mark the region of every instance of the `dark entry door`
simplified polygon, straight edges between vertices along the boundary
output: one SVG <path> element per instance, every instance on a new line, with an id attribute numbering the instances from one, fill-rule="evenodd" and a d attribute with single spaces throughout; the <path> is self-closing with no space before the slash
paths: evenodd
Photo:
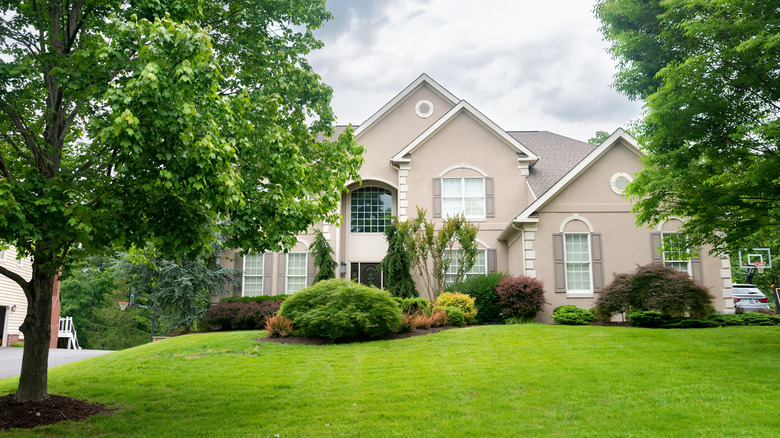
<path id="1" fill-rule="evenodd" d="M 382 277 L 381 270 L 379 267 L 379 263 L 364 263 L 352 263 L 352 279 L 362 284 L 379 288 L 382 288 Z"/>

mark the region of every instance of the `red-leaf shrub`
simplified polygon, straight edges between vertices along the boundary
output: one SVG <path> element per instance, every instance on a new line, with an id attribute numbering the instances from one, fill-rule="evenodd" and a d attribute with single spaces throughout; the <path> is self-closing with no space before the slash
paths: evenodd
<path id="1" fill-rule="evenodd" d="M 213 331 L 232 330 L 249 330 L 260 329 L 264 327 L 266 317 L 271 316 L 279 310 L 281 301 L 264 301 L 260 302 L 222 302 L 214 306 L 208 310 L 204 318 L 205 325 L 208 329 Z"/>
<path id="2" fill-rule="evenodd" d="M 286 337 L 292 334 L 293 329 L 292 322 L 287 318 L 281 315 L 275 315 L 266 317 L 264 329 L 267 333 L 269 337 Z"/>
<path id="3" fill-rule="evenodd" d="M 526 276 L 519 276 L 517 277 L 507 277 L 500 281 L 496 289 L 504 319 L 517 318 L 527 321 L 533 320 L 547 302 L 544 297 L 544 283 L 540 280 Z"/>
<path id="4" fill-rule="evenodd" d="M 596 302 L 597 307 L 603 312 L 612 315 L 630 310 L 655 311 L 664 315 L 677 316 L 683 316 L 688 315 L 695 318 L 703 318 L 713 312 L 712 297 L 706 288 L 695 283 L 688 274 L 659 263 L 655 263 L 639 267 L 632 273 L 616 274 L 612 282 L 602 289 Z"/>

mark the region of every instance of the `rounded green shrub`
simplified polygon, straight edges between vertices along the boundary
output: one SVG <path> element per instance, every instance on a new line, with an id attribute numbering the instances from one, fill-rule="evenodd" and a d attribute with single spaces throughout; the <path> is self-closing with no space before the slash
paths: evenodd
<path id="1" fill-rule="evenodd" d="M 346 279 L 332 279 L 319 282 L 309 287 L 299 291 L 284 302 L 279 313 L 288 318 L 299 332 L 304 336 L 323 337 L 333 340 L 345 340 L 376 339 L 392 331 L 397 330 L 402 320 L 402 314 L 398 303 L 385 291 L 352 282 Z"/>
<path id="2" fill-rule="evenodd" d="M 424 313 L 430 313 L 430 303 L 427 299 L 418 297 L 414 298 L 403 298 L 393 297 L 399 303 L 402 312 L 407 313 L 413 314 L 417 312 Z"/>
<path id="3" fill-rule="evenodd" d="M 589 311 L 573 305 L 563 305 L 555 308 L 552 315 L 552 318 L 556 323 L 566 325 L 585 325 L 596 321 L 596 317 Z"/>
<path id="4" fill-rule="evenodd" d="M 447 312 L 447 317 L 446 324 L 454 326 L 462 326 L 466 325 L 466 321 L 464 313 L 459 307 L 451 306 L 446 306 L 442 308 Z"/>
<path id="5" fill-rule="evenodd" d="M 477 315 L 477 311 L 474 298 L 462 293 L 454 292 L 442 292 L 436 300 L 436 307 L 457 307 L 461 309 L 464 315 L 465 321 L 468 324 L 473 323 Z"/>

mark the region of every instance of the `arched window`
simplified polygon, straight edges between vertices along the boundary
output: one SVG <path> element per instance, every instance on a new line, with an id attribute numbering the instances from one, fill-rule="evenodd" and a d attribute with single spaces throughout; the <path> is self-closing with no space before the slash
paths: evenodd
<path id="1" fill-rule="evenodd" d="M 365 187 L 354 190 L 351 195 L 350 212 L 350 231 L 354 233 L 382 233 L 390 223 L 392 212 L 392 196 L 390 190 L 378 187 Z"/>

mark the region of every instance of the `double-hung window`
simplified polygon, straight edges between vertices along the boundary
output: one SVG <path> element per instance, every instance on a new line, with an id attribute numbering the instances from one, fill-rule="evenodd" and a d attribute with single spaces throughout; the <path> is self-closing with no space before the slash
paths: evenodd
<path id="1" fill-rule="evenodd" d="M 473 266 L 469 271 L 467 271 L 461 281 L 463 281 L 472 276 L 483 275 L 487 274 L 487 250 L 479 250 Z M 458 272 L 459 265 L 458 260 L 458 255 L 461 250 L 454 250 L 450 252 L 452 256 L 445 275 L 445 284 L 451 284 L 453 283 Z"/>
<path id="2" fill-rule="evenodd" d="M 307 273 L 307 253 L 288 253 L 287 258 L 286 287 L 286 293 L 291 294 L 306 287 Z"/>
<path id="3" fill-rule="evenodd" d="M 676 233 L 663 233 L 662 238 L 663 256 L 664 264 L 679 271 L 691 274 L 690 263 L 690 252 L 687 248 L 686 241 L 682 234 Z"/>
<path id="4" fill-rule="evenodd" d="M 243 281 L 242 280 L 243 289 L 243 296 L 256 296 L 263 295 L 263 282 L 264 260 L 264 254 L 248 254 L 244 256 Z"/>
<path id="5" fill-rule="evenodd" d="M 591 273 L 591 258 L 590 237 L 588 233 L 566 233 L 564 236 L 564 249 L 566 280 L 566 289 L 567 293 L 578 294 L 576 293 L 589 294 L 593 292 Z"/>
<path id="6" fill-rule="evenodd" d="M 473 219 L 483 219 L 486 217 L 485 188 L 485 178 L 441 178 L 442 190 L 442 208 L 444 217 L 464 214 L 466 218 Z"/>

